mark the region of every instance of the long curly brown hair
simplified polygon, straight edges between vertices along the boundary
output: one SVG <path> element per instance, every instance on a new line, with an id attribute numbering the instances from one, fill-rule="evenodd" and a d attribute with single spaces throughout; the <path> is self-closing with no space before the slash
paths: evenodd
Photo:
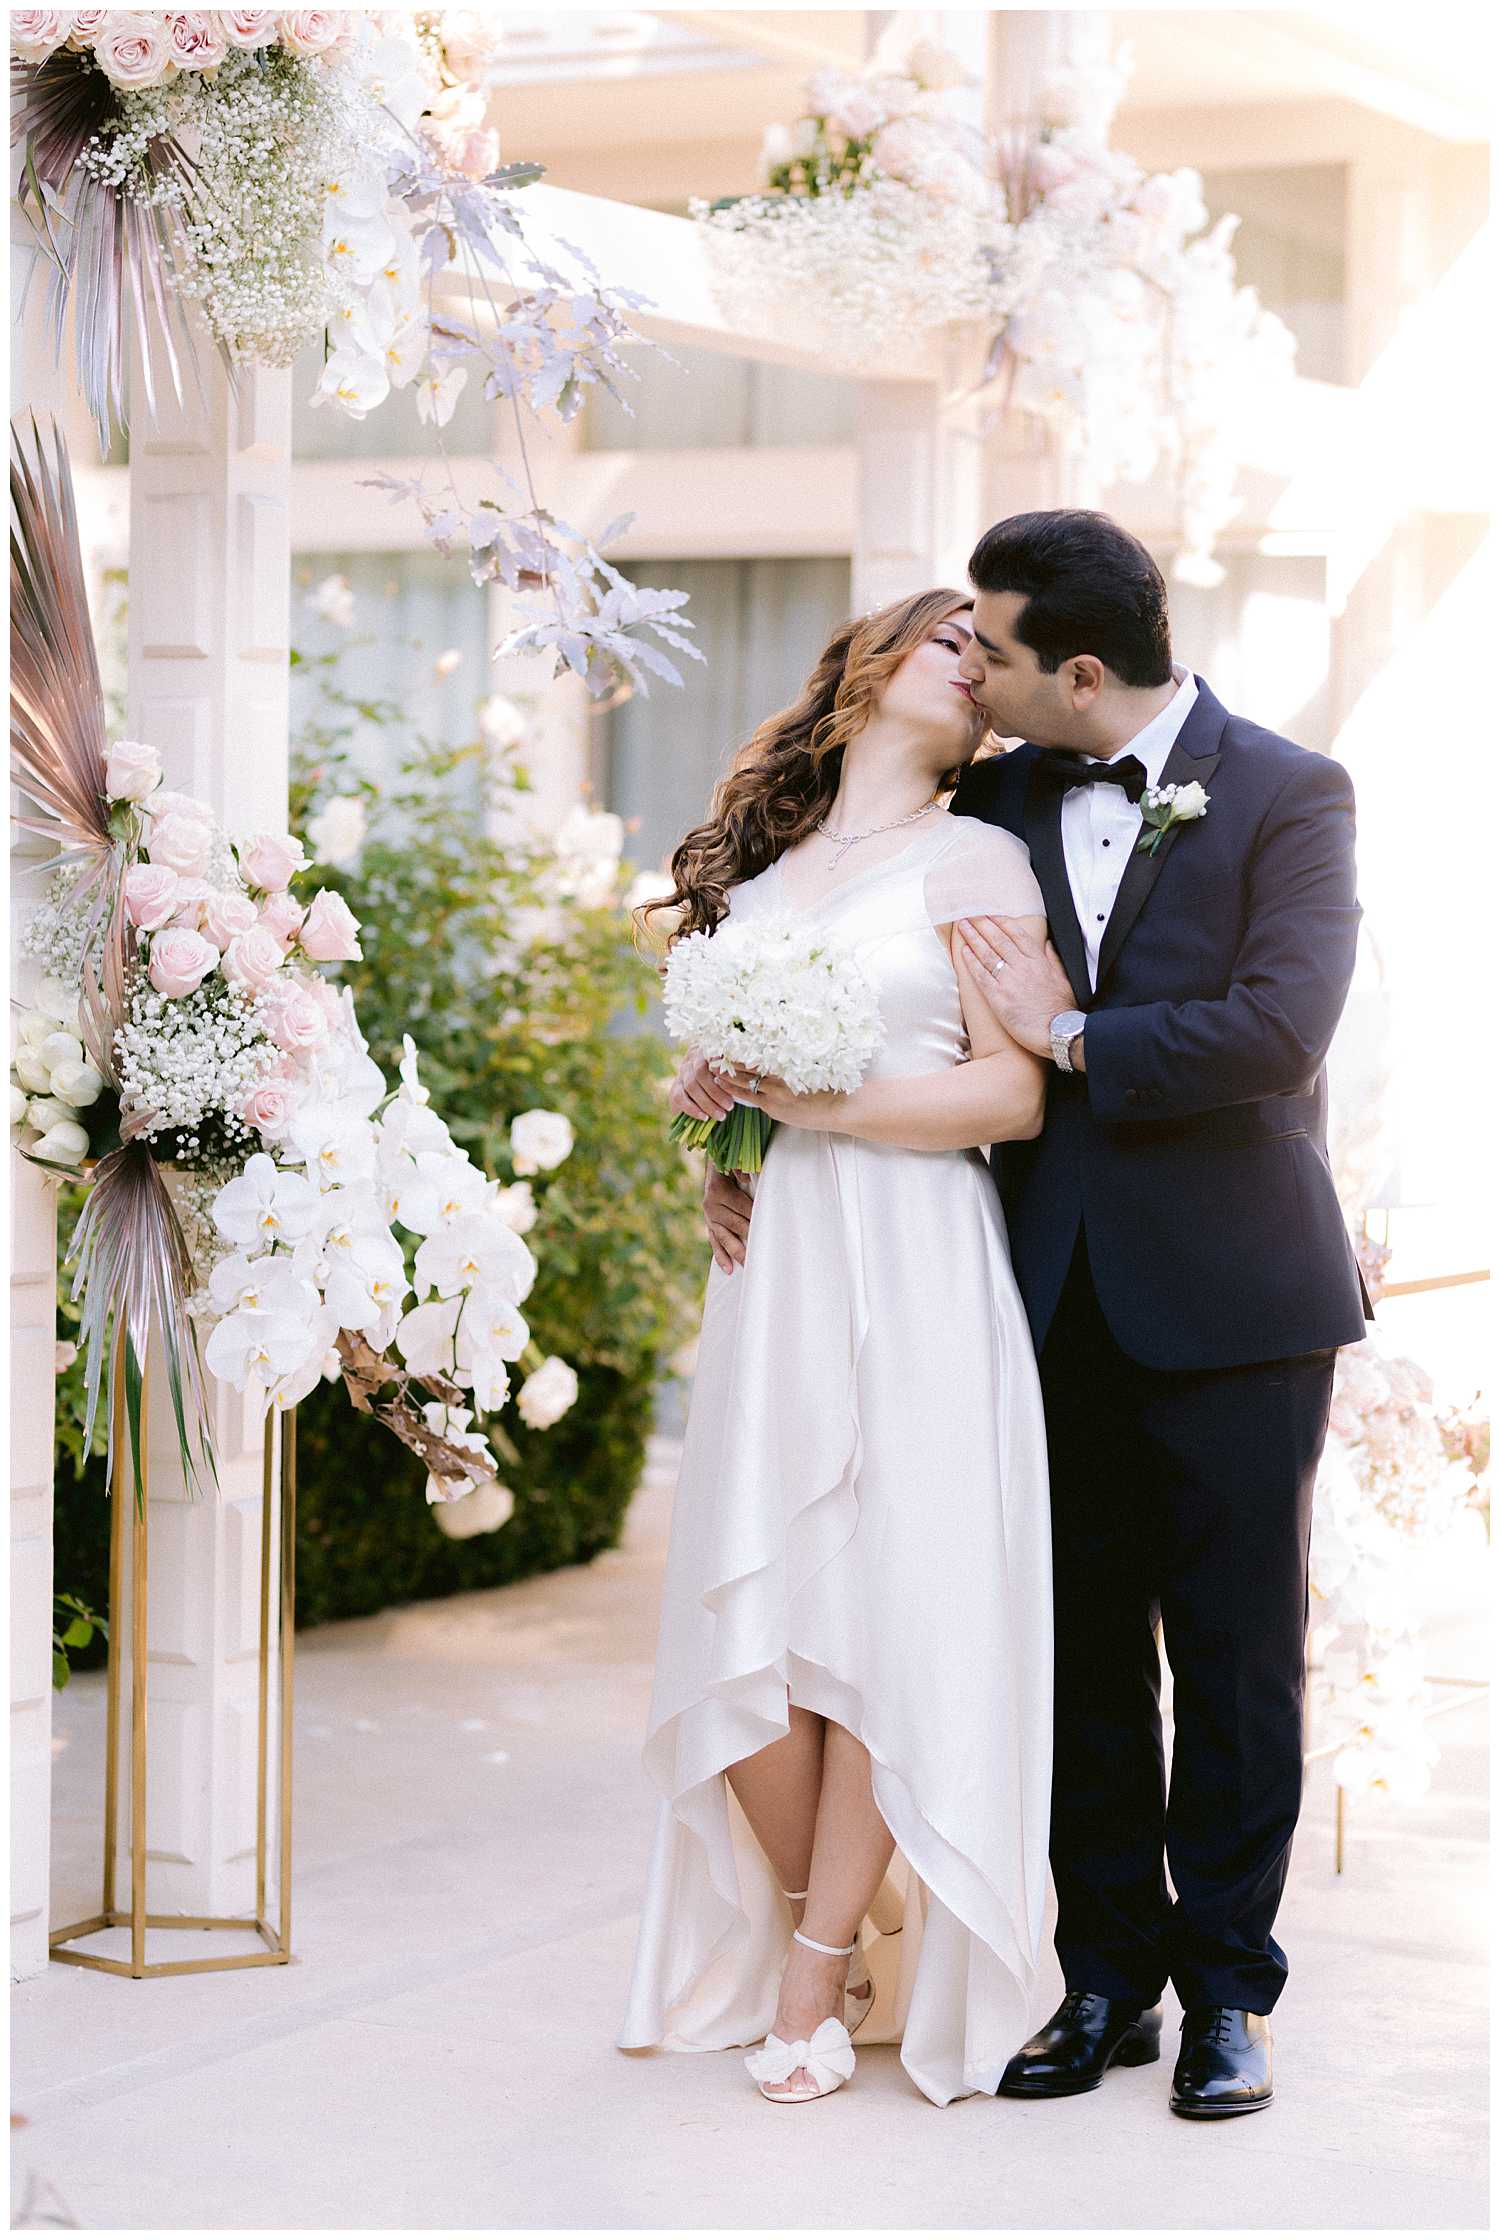
<path id="1" fill-rule="evenodd" d="M 675 891 L 644 905 L 635 915 L 643 935 L 656 913 L 673 913 L 673 941 L 696 931 L 712 931 L 726 913 L 726 890 L 756 875 L 806 835 L 830 809 L 839 788 L 845 747 L 865 726 L 887 679 L 940 622 L 972 606 L 972 594 L 940 587 L 904 598 L 840 625 L 831 636 L 795 702 L 762 722 L 739 751 L 714 793 L 708 818 L 682 838 L 670 861 Z M 944 789 L 957 781 L 959 765 L 942 780 Z"/>

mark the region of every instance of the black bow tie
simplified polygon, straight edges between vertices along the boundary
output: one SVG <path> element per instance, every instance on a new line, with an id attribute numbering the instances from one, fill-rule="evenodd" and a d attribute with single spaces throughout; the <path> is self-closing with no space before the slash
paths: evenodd
<path id="1" fill-rule="evenodd" d="M 1117 756 L 1110 760 L 1085 759 L 1071 750 L 1045 749 L 1040 752 L 1035 767 L 1039 782 L 1063 792 L 1076 787 L 1103 784 L 1118 785 L 1133 804 L 1139 804 L 1148 783 L 1146 766 L 1134 755 Z"/>

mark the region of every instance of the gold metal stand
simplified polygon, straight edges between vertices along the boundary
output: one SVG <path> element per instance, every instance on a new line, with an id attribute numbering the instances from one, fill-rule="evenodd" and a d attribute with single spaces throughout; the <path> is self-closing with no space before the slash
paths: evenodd
<path id="1" fill-rule="evenodd" d="M 111 1489 L 109 1616 L 102 1903 L 98 1915 L 50 1933 L 49 1952 L 55 1960 L 135 1979 L 283 1964 L 290 1962 L 296 1465 L 296 1411 L 268 1411 L 265 1434 L 262 1510 L 259 1650 L 255 1915 L 249 1918 L 150 1914 L 146 1909 L 148 1603 L 147 1584 L 149 1495 L 143 1443 L 141 1484 L 133 1486 L 126 1424 L 123 1349 L 117 1342 L 112 1375 L 113 1482 Z M 116 1906 L 115 1860 L 120 1788 L 121 1673 L 118 1626 L 122 1604 L 126 1502 L 136 1496 L 131 1545 L 130 1888 L 128 1909 Z M 279 1922 L 272 1925 L 267 1904 L 269 1728 L 275 1462 L 279 1445 L 280 1564 L 277 1656 L 279 1660 Z M 212 1957 L 147 1961 L 146 1930 L 246 1931 L 259 1936 L 262 1949 Z M 69 1948 L 82 1937 L 127 1925 L 132 1935 L 129 1961 Z"/>

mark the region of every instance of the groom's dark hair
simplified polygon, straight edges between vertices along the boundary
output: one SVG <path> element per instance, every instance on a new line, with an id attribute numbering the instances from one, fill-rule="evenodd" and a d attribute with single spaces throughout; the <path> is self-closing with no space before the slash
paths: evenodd
<path id="1" fill-rule="evenodd" d="M 977 591 L 1016 593 L 1027 600 L 1015 625 L 1015 636 L 1036 654 L 1042 671 L 1054 674 L 1064 660 L 1083 653 L 1093 654 L 1125 684 L 1137 687 L 1160 686 L 1172 679 L 1167 587 L 1154 560 L 1142 542 L 1103 513 L 1082 509 L 1058 509 L 1015 515 L 986 530 L 969 562 L 969 574 Z"/>

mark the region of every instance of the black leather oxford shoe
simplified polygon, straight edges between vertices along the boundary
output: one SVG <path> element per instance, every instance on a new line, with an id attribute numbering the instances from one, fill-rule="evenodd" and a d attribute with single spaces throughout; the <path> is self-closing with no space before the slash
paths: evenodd
<path id="1" fill-rule="evenodd" d="M 1235 2007 L 1203 2006 L 1189 2009 L 1183 2017 L 1181 2050 L 1175 2068 L 1170 2103 L 1173 2113 L 1190 2118 L 1230 2117 L 1268 2105 L 1273 2096 L 1270 2019 Z"/>
<path id="2" fill-rule="evenodd" d="M 1161 2006 L 1146 2009 L 1087 1991 L 1070 1991 L 1050 2021 L 1012 2058 L 997 2089 L 1000 2094 L 1018 2097 L 1059 2097 L 1097 2089 L 1110 2065 L 1137 2066 L 1156 2061 L 1160 2056 Z"/>

